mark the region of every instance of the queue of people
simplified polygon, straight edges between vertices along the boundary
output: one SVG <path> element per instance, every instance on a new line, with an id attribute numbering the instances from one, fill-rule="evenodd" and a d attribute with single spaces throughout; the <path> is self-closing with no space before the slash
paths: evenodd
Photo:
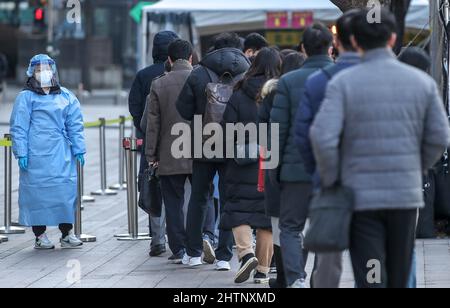
<path id="1" fill-rule="evenodd" d="M 312 195 L 335 185 L 344 185 L 355 193 L 355 207 L 352 221 L 350 248 L 357 287 L 411 287 L 410 281 L 415 275 L 413 252 L 418 209 L 423 207 L 422 176 L 442 155 L 449 143 L 449 129 L 441 99 L 434 81 L 425 73 L 398 61 L 391 50 L 397 40 L 395 19 L 387 10 L 381 13 L 382 22 L 378 24 L 367 23 L 365 10 L 353 10 L 344 14 L 337 22 L 337 36 L 333 35 L 327 27 L 318 23 L 306 29 L 298 50 L 280 50 L 270 46 L 261 35 L 253 34 L 243 40 L 233 33 L 223 33 L 216 37 L 207 55 L 193 69 L 190 62 L 193 52 L 189 42 L 177 39 L 169 45 L 169 62 L 174 72 L 167 72 L 153 81 L 148 99 L 147 155 L 150 165 L 160 169 L 166 213 L 169 242 L 176 263 L 196 268 L 204 263 L 215 264 L 218 271 L 229 271 L 235 245 L 240 263 L 234 283 L 243 283 L 253 277 L 255 283 L 269 283 L 272 288 L 306 288 L 308 275 L 305 269 L 309 253 L 303 247 L 305 229 L 309 215 Z M 223 156 L 173 160 L 170 156 L 171 130 L 174 124 L 182 122 L 195 127 L 195 116 L 202 116 L 219 124 L 278 124 L 279 160 L 278 168 L 265 171 L 261 180 L 261 163 L 257 160 L 242 161 Z M 343 251 L 316 254 L 310 285 L 316 288 L 339 288 L 343 267 Z M 213 181 L 217 173 L 219 177 L 218 188 L 220 193 L 218 245 L 203 236 Z M 382 279 L 377 284 L 367 280 L 369 260 L 380 260 Z M 187 208 L 187 223 L 183 224 L 184 189 L 187 179 L 191 184 L 191 194 Z M 218 96 L 224 104 L 223 110 L 210 114 Z M 269 279 L 272 259 L 276 265 L 277 279 Z M 246 135 L 244 147 L 250 148 L 253 141 Z M 166 179 L 166 170 L 174 171 Z M 225 136 L 224 143 L 229 142 L 231 136 Z M 225 152 L 226 144 L 218 150 Z"/>
<path id="2" fill-rule="evenodd" d="M 258 284 L 268 283 L 271 288 L 304 288 L 308 287 L 306 265 L 310 253 L 304 247 L 304 236 L 311 213 L 311 198 L 327 189 L 342 186 L 352 191 L 354 201 L 349 247 L 357 288 L 386 287 L 399 288 L 414 287 L 415 268 L 414 248 L 418 211 L 424 206 L 423 177 L 443 154 L 450 143 L 450 130 L 442 99 L 435 81 L 427 75 L 423 52 L 412 49 L 404 53 L 401 63 L 392 50 L 397 41 L 395 19 L 389 11 L 381 10 L 381 23 L 369 23 L 366 10 L 351 10 L 336 22 L 337 36 L 319 22 L 307 28 L 297 50 L 281 50 L 271 46 L 260 34 L 251 34 L 244 40 L 234 33 L 223 33 L 215 37 L 207 54 L 199 61 L 192 44 L 170 31 L 158 32 L 153 41 L 154 64 L 138 73 L 130 93 L 129 105 L 139 137 L 145 141 L 142 148 L 140 185 L 146 185 L 141 176 L 149 168 L 157 170 L 164 206 L 160 217 L 148 215 L 152 239 L 149 256 L 158 257 L 166 252 L 166 235 L 171 254 L 169 261 L 180 266 L 200 267 L 205 263 L 214 265 L 217 272 L 230 271 L 235 247 L 240 265 L 234 280 L 238 285 L 251 279 Z M 85 148 L 81 113 L 78 99 L 59 84 L 55 60 L 40 54 L 30 61 L 27 86 L 17 99 L 11 119 L 13 150 L 21 169 L 19 199 L 21 225 L 33 227 L 37 249 L 51 249 L 55 247 L 45 235 L 46 226 L 59 226 L 62 233 L 61 244 L 63 248 L 79 248 L 82 244 L 72 233 L 76 192 L 76 162 L 84 163 Z M 310 286 L 316 288 L 339 288 L 343 268 L 343 251 L 316 252 Z M 200 116 L 202 128 L 232 125 L 242 128 L 217 138 L 212 129 L 207 137 L 216 138 L 212 151 L 216 154 L 198 153 L 196 146 L 210 145 L 211 139 L 197 135 Z M 174 133 L 174 126 L 191 127 L 191 149 L 180 149 L 191 156 L 178 156 L 174 154 L 178 138 Z M 276 168 L 265 168 L 265 153 L 276 150 L 279 161 Z M 379 262 L 381 277 L 372 280 L 367 278 L 372 260 Z M 238 148 L 248 153 L 255 149 L 257 157 L 237 157 Z M 253 125 L 258 128 L 259 136 L 255 139 L 244 129 Z M 262 139 L 276 140 L 278 147 L 273 144 L 262 145 Z M 277 276 L 269 279 L 274 262 Z M 231 141 L 234 157 L 227 156 Z M 243 143 L 235 142 L 239 135 L 244 136 Z M 266 124 L 270 129 L 261 131 L 260 124 Z"/>

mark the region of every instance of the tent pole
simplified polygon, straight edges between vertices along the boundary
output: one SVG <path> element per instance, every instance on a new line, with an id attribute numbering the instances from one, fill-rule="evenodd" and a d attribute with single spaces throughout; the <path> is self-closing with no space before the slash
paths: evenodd
<path id="1" fill-rule="evenodd" d="M 439 12 L 440 0 L 431 0 L 430 3 L 430 25 L 432 32 L 430 47 L 431 57 L 433 60 L 431 71 L 431 74 L 438 84 L 442 94 L 443 90 L 443 72 L 442 68 L 443 50 L 443 29 L 439 20 Z"/>
<path id="2" fill-rule="evenodd" d="M 140 65 L 139 69 L 144 69 L 147 65 L 147 52 L 148 44 L 147 40 L 148 36 L 148 14 L 145 10 L 141 13 L 143 14 L 142 19 L 142 32 L 141 30 L 142 35 L 141 42 L 142 42 L 141 46 Z"/>

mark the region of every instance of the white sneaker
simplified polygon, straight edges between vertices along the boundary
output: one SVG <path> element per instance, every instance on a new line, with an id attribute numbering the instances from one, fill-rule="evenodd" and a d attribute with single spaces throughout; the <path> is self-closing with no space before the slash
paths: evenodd
<path id="1" fill-rule="evenodd" d="M 189 265 L 191 267 L 197 267 L 203 265 L 202 258 L 200 257 L 193 257 L 195 258 L 190 258 Z"/>
<path id="2" fill-rule="evenodd" d="M 38 250 L 50 250 L 55 249 L 55 245 L 49 240 L 47 234 L 43 233 L 41 236 L 36 239 L 34 248 Z"/>
<path id="3" fill-rule="evenodd" d="M 298 280 L 297 280 L 290 286 L 287 288 L 296 289 L 294 288 L 301 289 L 305 289 L 307 288 L 306 281 L 304 279 L 300 279 Z"/>
<path id="4" fill-rule="evenodd" d="M 182 260 L 182 264 L 191 267 L 196 267 L 202 265 L 203 265 L 201 257 L 191 257 L 186 254 L 185 254 Z"/>
<path id="5" fill-rule="evenodd" d="M 185 265 L 189 265 L 189 264 L 191 257 L 186 254 L 185 253 L 182 259 L 182 264 Z"/>
<path id="6" fill-rule="evenodd" d="M 229 262 L 225 261 L 218 261 L 215 263 L 216 267 L 216 271 L 222 272 L 226 271 L 230 271 L 231 270 L 231 266 Z"/>
<path id="7" fill-rule="evenodd" d="M 83 246 L 83 242 L 77 238 L 74 234 L 70 234 L 64 238 L 63 237 L 60 241 L 62 249 L 79 248 L 82 246 Z"/>

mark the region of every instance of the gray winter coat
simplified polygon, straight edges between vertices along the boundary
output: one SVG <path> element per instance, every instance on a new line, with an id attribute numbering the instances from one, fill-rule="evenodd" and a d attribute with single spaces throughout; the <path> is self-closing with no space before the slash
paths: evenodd
<path id="1" fill-rule="evenodd" d="M 449 125 L 435 81 L 423 72 L 399 62 L 389 49 L 377 49 L 367 53 L 363 58 L 363 63 L 338 74 L 329 84 L 325 100 L 311 130 L 311 138 L 321 177 L 323 187 L 330 187 L 339 180 L 344 185 L 354 190 L 356 201 L 356 211 L 417 209 L 424 206 L 422 186 L 422 176 L 439 158 L 450 143 L 450 134 Z"/>

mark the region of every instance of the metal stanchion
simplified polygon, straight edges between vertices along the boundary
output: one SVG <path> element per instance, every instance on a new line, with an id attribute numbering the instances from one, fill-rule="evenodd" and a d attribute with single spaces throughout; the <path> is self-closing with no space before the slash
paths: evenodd
<path id="1" fill-rule="evenodd" d="M 148 233 L 140 234 L 138 232 L 138 210 L 137 175 L 137 162 L 138 140 L 135 138 L 124 138 L 124 145 L 126 158 L 127 172 L 127 191 L 128 213 L 128 224 L 129 234 L 123 235 L 116 235 L 119 241 L 131 241 L 152 240 Z"/>
<path id="2" fill-rule="evenodd" d="M 125 126 L 126 120 L 125 116 L 120 116 L 119 131 L 119 183 L 109 187 L 111 188 L 109 189 L 117 190 L 121 191 L 126 189 L 125 178 L 125 152 L 122 142 L 123 144 L 123 140 L 125 137 Z"/>
<path id="3" fill-rule="evenodd" d="M 92 195 L 99 196 L 105 196 L 116 195 L 118 191 L 112 191 L 114 190 L 107 189 L 106 160 L 106 121 L 104 118 L 100 118 L 102 119 L 99 119 L 100 123 L 99 129 L 100 135 L 100 157 L 101 189 L 97 191 L 91 193 Z"/>
<path id="4" fill-rule="evenodd" d="M 81 190 L 82 200 L 82 204 L 87 203 L 91 203 L 95 202 L 95 198 L 91 196 L 85 195 L 84 192 L 84 168 L 81 169 L 81 175 L 80 173 L 79 178 L 81 182 Z"/>
<path id="5" fill-rule="evenodd" d="M 77 181 L 77 205 L 75 217 L 75 224 L 74 228 L 75 236 L 83 242 L 96 242 L 96 237 L 91 235 L 87 235 L 82 233 L 82 210 L 81 212 L 82 206 L 82 178 L 81 176 L 83 172 L 83 167 L 81 163 L 82 162 L 77 161 L 77 176 L 78 174 Z"/>
<path id="6" fill-rule="evenodd" d="M 21 234 L 25 233 L 25 228 L 16 227 L 12 226 L 11 222 L 12 210 L 12 150 L 10 146 L 5 147 L 4 176 L 4 208 L 5 206 L 4 213 L 4 226 L 0 228 L 0 234 Z M 11 141 L 11 135 L 7 134 L 4 136 L 6 140 Z"/>

